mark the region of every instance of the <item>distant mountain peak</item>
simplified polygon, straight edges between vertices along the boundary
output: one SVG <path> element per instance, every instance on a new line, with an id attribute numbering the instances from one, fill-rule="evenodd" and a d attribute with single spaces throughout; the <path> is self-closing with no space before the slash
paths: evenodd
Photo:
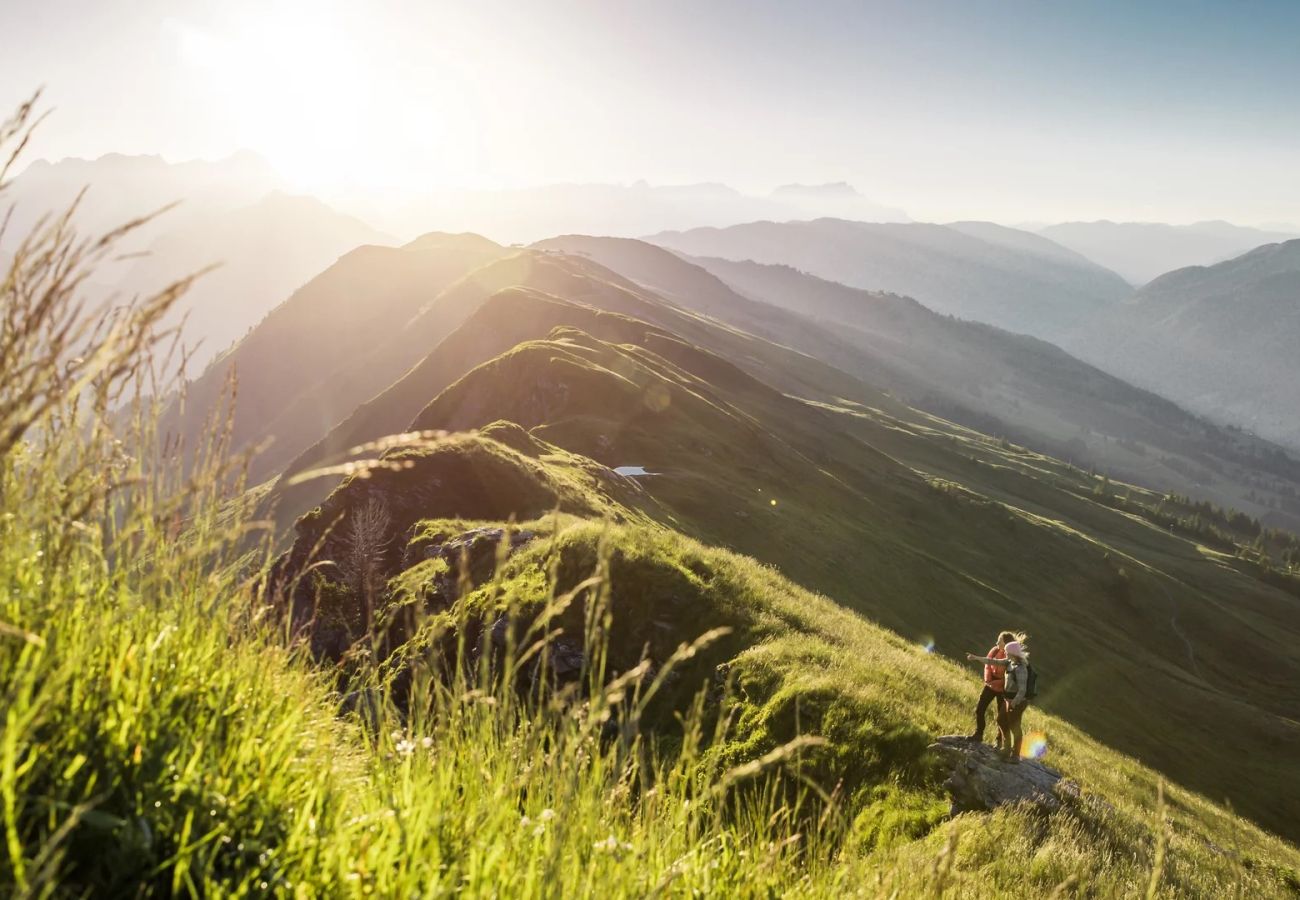
<path id="1" fill-rule="evenodd" d="M 859 198 L 863 196 L 850 184 L 843 181 L 818 184 L 808 184 L 794 183 L 778 186 L 772 192 L 773 197 L 793 196 L 826 198 Z"/>

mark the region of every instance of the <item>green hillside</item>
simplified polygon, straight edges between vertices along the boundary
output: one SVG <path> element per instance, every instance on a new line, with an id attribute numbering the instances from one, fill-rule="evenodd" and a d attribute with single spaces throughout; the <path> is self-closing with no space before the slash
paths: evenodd
<path id="1" fill-rule="evenodd" d="M 1276 790 L 1297 740 L 1295 698 L 1287 685 L 1296 598 L 1266 583 L 1259 565 L 1207 550 L 1140 518 L 1139 504 L 1158 505 L 1152 494 L 1130 487 L 1110 485 L 1111 497 L 1097 494 L 1100 482 L 1067 465 L 935 420 L 906 420 L 860 405 L 814 404 L 781 394 L 719 358 L 653 328 L 611 318 L 614 344 L 570 328 L 557 328 L 546 340 L 523 343 L 451 384 L 408 427 L 462 431 L 507 418 L 539 439 L 605 466 L 640 465 L 659 475 L 638 481 L 641 514 L 709 544 L 725 546 L 775 565 L 787 576 L 916 640 L 935 639 L 940 650 L 955 656 L 975 645 L 991 621 L 1021 621 L 1060 677 L 1043 702 L 1100 738 L 1279 829 L 1289 829 L 1296 813 Z M 540 324 L 564 306 L 559 301 L 514 293 L 509 308 L 536 303 Z M 1237 659 L 1230 648 L 1252 641 L 1250 660 Z M 299 537 L 299 547 L 311 547 L 318 538 L 311 531 Z"/>
<path id="2" fill-rule="evenodd" d="M 829 363 L 917 409 L 1146 487 L 1195 495 L 1219 505 L 1245 511 L 1273 526 L 1300 529 L 1300 520 L 1288 503 L 1300 489 L 1300 463 L 1270 442 L 1194 415 L 1169 400 L 1116 378 L 1043 341 L 976 322 L 939 315 L 911 298 L 852 288 L 785 266 L 719 259 L 683 259 L 642 241 L 567 235 L 537 245 L 588 257 L 677 303 Z"/>
<path id="3" fill-rule="evenodd" d="M 337 465 L 349 458 L 348 450 L 406 430 L 422 407 L 470 369 L 526 339 L 544 337 L 554 326 L 569 325 L 623 342 L 627 315 L 656 325 L 719 354 L 762 376 L 784 391 L 829 402 L 844 397 L 902 412 L 904 408 L 873 388 L 822 361 L 672 303 L 592 261 L 569 255 L 528 251 L 488 264 L 445 292 L 427 314 L 441 330 L 456 322 L 459 328 L 439 334 L 429 329 L 411 329 L 418 336 L 430 332 L 430 339 L 422 343 L 410 336 L 396 336 L 382 350 L 391 358 L 411 359 L 407 372 L 359 407 L 289 463 L 276 489 L 282 500 L 278 519 L 285 524 L 321 500 L 331 483 L 327 480 L 291 486 L 291 479 L 323 466 Z M 783 325 L 795 318 L 777 309 L 730 296 L 780 320 Z M 438 308 L 455 307 L 457 316 L 438 315 Z M 283 417 L 273 427 L 289 426 Z"/>

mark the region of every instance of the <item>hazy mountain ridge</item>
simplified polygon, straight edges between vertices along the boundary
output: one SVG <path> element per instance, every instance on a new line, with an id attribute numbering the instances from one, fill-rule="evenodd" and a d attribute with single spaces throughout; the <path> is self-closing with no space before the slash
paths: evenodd
<path id="1" fill-rule="evenodd" d="M 1155 279 L 1081 335 L 1076 346 L 1080 354 L 1121 375 L 1218 420 L 1240 425 L 1295 449 L 1300 446 L 1300 360 L 1300 239 L 1259 247 L 1239 257 L 1211 266 L 1188 267 Z"/>
<path id="2" fill-rule="evenodd" d="M 826 186 L 785 185 L 766 195 L 745 193 L 722 183 L 664 185 L 638 181 L 631 184 L 590 183 L 545 185 L 494 190 L 444 190 L 421 195 L 407 192 L 391 196 L 341 196 L 330 200 L 395 234 L 414 234 L 431 229 L 478 231 L 504 243 L 536 241 L 560 233 L 587 233 L 631 237 L 658 231 L 706 225 L 724 226 L 761 219 L 807 218 L 828 215 L 870 221 L 910 222 L 904 211 L 876 204 L 845 184 Z"/>
<path id="3" fill-rule="evenodd" d="M 98 267 L 87 293 L 90 304 L 117 303 L 156 292 L 175 280 L 205 271 L 171 312 L 167 326 L 181 325 L 181 343 L 191 352 L 188 374 L 194 376 L 292 292 L 340 256 L 363 244 L 389 244 L 394 239 L 312 197 L 285 193 L 276 172 L 257 155 L 244 151 L 223 160 L 170 163 L 158 156 L 107 155 L 93 160 L 70 158 L 54 163 L 37 161 L 8 183 L 3 200 L 12 213 L 0 257 L 45 214 L 62 211 L 83 192 L 75 220 L 86 237 L 97 237 L 132 220 L 165 210 L 123 238 L 113 259 Z"/>
<path id="4" fill-rule="evenodd" d="M 287 296 L 341 256 L 360 246 L 392 244 L 392 238 L 349 216 L 334 211 L 315 198 L 272 192 L 249 206 L 211 214 L 162 233 L 111 290 L 120 297 L 143 295 L 165 284 L 213 265 L 192 287 L 173 311 L 173 322 L 185 318 L 181 339 L 194 353 L 191 370 L 194 375 L 252 327 Z"/>
<path id="5" fill-rule="evenodd" d="M 240 341 L 215 360 L 188 386 L 185 407 L 172 406 L 165 424 L 191 440 L 204 429 L 203 419 L 219 398 L 232 371 L 238 378 L 240 391 L 231 436 L 237 448 L 272 442 L 253 464 L 258 479 L 276 471 L 368 397 L 397 377 L 410 363 L 374 351 L 407 333 L 406 324 L 445 287 L 506 250 L 476 235 L 431 235 L 403 247 L 365 246 L 352 250 L 277 306 Z M 298 424 L 294 428 L 277 423 L 287 418 Z"/>
<path id="6" fill-rule="evenodd" d="M 93 160 L 70 158 L 55 162 L 37 160 L 12 179 L 6 189 L 5 204 L 14 206 L 7 239 L 26 234 L 37 220 L 50 213 L 62 211 L 84 191 L 76 219 L 83 233 L 97 235 L 173 204 L 175 208 L 129 237 L 119 250 L 141 250 L 167 230 L 179 228 L 215 212 L 232 210 L 255 203 L 269 192 L 282 188 L 280 177 L 263 159 L 252 153 L 242 152 L 223 160 L 170 163 L 158 156 L 106 155 Z"/>
<path id="7" fill-rule="evenodd" d="M 879 224 L 823 219 L 803 222 L 758 222 L 727 228 L 703 228 L 652 235 L 646 240 L 689 255 L 790 265 L 832 281 L 854 287 L 910 295 L 934 310 L 1052 339 L 1069 332 L 1101 310 L 1127 296 L 1131 289 L 1119 276 L 1087 260 L 1013 230 L 982 223 L 958 223 L 954 226 L 917 223 Z"/>
<path id="8" fill-rule="evenodd" d="M 1261 245 L 1292 239 L 1300 235 L 1234 225 L 1226 222 L 1211 221 L 1185 225 L 1145 222 L 1114 222 L 1102 220 L 1094 222 L 1070 222 L 1042 227 L 1039 233 L 1117 272 L 1133 284 L 1142 285 L 1165 273 L 1190 266 L 1215 264 Z"/>

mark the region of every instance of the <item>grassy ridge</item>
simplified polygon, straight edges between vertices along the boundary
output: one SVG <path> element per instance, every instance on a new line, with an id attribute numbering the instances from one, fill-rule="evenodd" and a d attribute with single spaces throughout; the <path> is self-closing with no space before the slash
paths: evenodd
<path id="1" fill-rule="evenodd" d="M 149 541 L 151 572 L 110 578 L 94 537 L 85 535 L 52 581 L 41 560 L 31 517 L 10 508 L 0 562 L 5 588 L 2 688 L 7 707 L 0 762 L 6 845 L 0 883 L 33 895 L 145 889 L 158 894 L 329 896 L 481 894 L 507 889 L 517 896 L 643 896 L 647 894 L 886 896 L 892 889 L 1046 893 L 1072 876 L 1105 896 L 1141 895 L 1155 870 L 1164 896 L 1194 896 L 1233 883 L 1247 896 L 1284 896 L 1300 862 L 1294 850 L 1182 790 L 1169 790 L 1167 855 L 1155 862 L 1164 829 L 1155 816 L 1155 775 L 1049 717 L 1053 761 L 1114 807 L 1085 805 L 1043 819 L 1027 809 L 942 822 L 943 800 L 923 755 L 927 732 L 959 729 L 974 694 L 970 676 L 747 559 L 708 548 L 655 526 L 611 526 L 576 521 L 517 555 L 468 605 L 537 609 L 591 564 L 609 580 L 576 601 L 610 604 L 609 673 L 637 657 L 619 628 L 660 614 L 666 584 L 702 624 L 731 623 L 745 639 L 701 649 L 708 666 L 726 654 L 736 698 L 726 730 L 705 732 L 706 718 L 691 714 L 670 744 L 597 738 L 610 716 L 627 718 L 637 690 L 598 691 L 581 707 L 562 696 L 528 707 L 503 677 L 428 678 L 428 714 L 402 720 L 384 706 L 370 726 L 338 713 L 339 697 L 312 666 L 248 617 L 232 567 L 214 577 L 186 578 L 193 554 L 166 551 L 162 534 Z M 794 815 L 798 800 L 763 775 L 854 773 L 818 826 Z M 821 734 L 829 743 L 800 748 L 798 733 Z M 679 669 L 685 682 L 701 672 L 696 659 Z"/>

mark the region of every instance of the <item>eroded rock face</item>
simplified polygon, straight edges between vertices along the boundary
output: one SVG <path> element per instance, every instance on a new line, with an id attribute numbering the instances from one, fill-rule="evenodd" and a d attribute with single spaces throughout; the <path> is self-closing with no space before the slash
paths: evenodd
<path id="1" fill-rule="evenodd" d="M 508 540 L 507 557 L 534 539 L 535 533 L 527 530 L 510 530 L 507 538 L 507 530 L 499 527 L 481 527 L 454 535 L 436 535 L 411 542 L 403 558 L 402 568 L 408 568 L 424 560 L 442 559 L 448 564 L 447 572 L 432 585 L 433 593 L 439 595 L 444 606 L 455 600 L 455 590 L 461 576 L 460 567 L 467 561 L 469 580 L 476 585 L 492 577 L 503 540 Z"/>
<path id="2" fill-rule="evenodd" d="M 929 747 L 951 765 L 952 773 L 944 783 L 952 799 L 952 812 L 990 811 L 1004 804 L 1027 801 L 1049 812 L 1059 809 L 1064 801 L 1080 797 L 1079 786 L 1037 760 L 1023 759 L 1018 763 L 1010 763 L 990 745 L 973 742 L 964 736 L 948 735 L 937 738 Z"/>
<path id="3" fill-rule="evenodd" d="M 505 540 L 504 557 L 512 555 L 536 537 L 532 531 L 490 527 L 428 535 L 412 540 L 413 526 L 394 527 L 386 515 L 377 520 L 376 532 L 361 549 L 347 521 L 315 543 L 316 559 L 305 549 L 306 541 L 296 542 L 293 549 L 277 562 L 269 596 L 284 598 L 296 632 L 308 640 L 313 656 L 321 661 L 338 662 L 360 643 L 370 648 L 369 621 L 380 618 L 394 598 L 389 579 L 425 560 L 442 560 L 446 565 L 423 584 L 415 585 L 417 602 L 430 612 L 448 608 L 456 600 L 463 583 L 475 587 L 492 578 Z M 384 656 L 412 636 L 408 616 L 384 620 L 382 636 L 375 648 Z M 311 577 L 295 577 L 304 571 Z"/>

